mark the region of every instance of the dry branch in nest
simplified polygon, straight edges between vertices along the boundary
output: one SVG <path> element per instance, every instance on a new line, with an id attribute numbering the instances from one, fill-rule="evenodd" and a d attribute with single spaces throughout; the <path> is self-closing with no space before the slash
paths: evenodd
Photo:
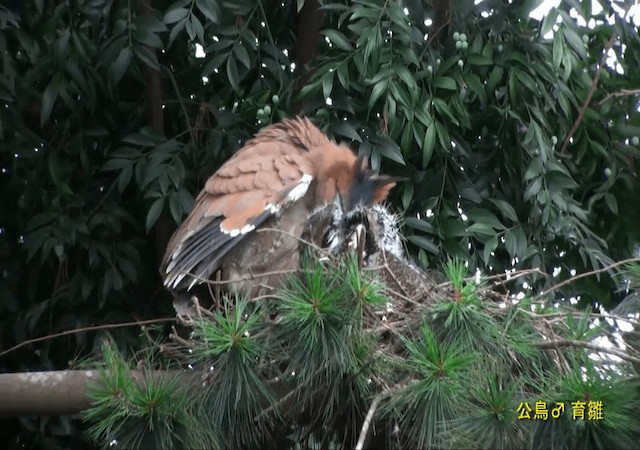
<path id="1" fill-rule="evenodd" d="M 322 262 L 327 273 L 339 271 L 345 256 L 355 257 L 360 272 L 367 283 L 375 283 L 388 301 L 383 306 L 364 305 L 362 309 L 362 326 L 365 333 L 375 336 L 376 346 L 369 359 L 363 366 L 370 366 L 376 358 L 390 360 L 403 360 L 407 358 L 406 338 L 418 336 L 425 321 L 435 321 L 434 306 L 446 302 L 459 302 L 464 294 L 451 282 L 442 282 L 442 275 L 422 270 L 410 261 L 405 252 L 396 217 L 381 205 L 359 208 L 344 215 L 340 204 L 335 202 L 315 212 L 309 219 L 299 240 L 300 261 L 311 260 Z M 512 304 L 508 293 L 472 283 L 473 293 L 480 302 L 482 311 L 498 323 L 507 323 L 514 308 L 519 308 L 518 314 L 525 317 L 538 343 L 532 342 L 532 346 L 539 348 L 556 373 L 568 373 L 574 369 L 567 353 L 595 349 L 581 345 L 570 346 L 566 338 L 568 329 L 566 324 Z M 286 423 L 305 423 L 310 426 L 322 426 L 314 415 L 314 407 L 326 400 L 326 392 L 336 387 L 319 382 L 310 387 L 288 377 L 291 367 L 286 352 L 282 352 L 274 359 L 260 361 L 259 368 L 276 398 L 275 403 L 265 407 L 256 421 L 278 409 Z M 412 375 L 389 379 L 364 367 L 361 371 L 368 371 L 371 382 L 375 384 L 373 403 L 363 407 L 367 416 L 359 418 L 358 447 L 362 449 L 378 406 L 382 400 L 417 380 Z M 254 302 L 267 302 L 275 307 L 264 316 L 265 325 L 259 333 L 275 333 L 282 318 L 278 312 L 278 293 L 266 288 L 261 296 L 250 300 Z M 188 313 L 182 307 L 178 312 L 184 325 L 191 327 L 201 319 L 215 320 L 215 312 L 204 306 L 202 300 L 193 295 Z M 504 348 L 508 361 L 506 366 L 512 377 L 517 378 L 520 371 L 528 371 L 526 357 L 508 348 L 509 344 L 505 339 Z M 214 310 L 223 300 L 213 295 L 219 287 L 224 288 L 224 282 L 212 281 L 208 287 Z M 174 333 L 174 344 L 181 349 L 190 348 L 194 342 L 180 338 Z M 359 374 L 351 374 L 333 382 L 347 386 Z M 299 407 L 301 396 L 311 399 L 302 413 Z M 300 273 L 306 268 L 302 267 L 292 275 L 305 279 Z M 259 283 L 260 273 L 251 276 Z M 497 280 L 503 288 L 504 280 Z M 337 411 L 336 417 L 340 417 L 341 411 Z"/>
<path id="2" fill-rule="evenodd" d="M 399 232 L 398 218 L 382 205 L 357 208 L 348 214 L 344 214 L 340 203 L 336 201 L 316 211 L 309 219 L 299 240 L 299 252 L 301 256 L 314 259 L 323 262 L 328 270 L 334 270 L 346 255 L 355 255 L 361 270 L 369 278 L 378 280 L 382 285 L 384 294 L 388 297 L 389 303 L 384 313 L 373 313 L 378 321 L 370 323 L 371 329 L 380 329 L 407 322 L 412 317 L 420 317 L 422 309 L 436 299 L 451 295 L 451 287 L 446 283 L 441 283 L 443 276 L 435 272 L 426 272 L 415 265 L 406 256 L 403 241 Z M 174 307 L 182 323 L 188 326 L 194 318 L 213 317 L 211 311 L 217 309 L 222 303 L 225 285 L 232 282 L 217 279 L 208 281 L 188 293 L 182 293 L 175 298 Z M 252 280 L 260 285 L 262 278 L 271 278 L 275 275 L 294 276 L 301 268 L 274 273 L 249 274 L 241 280 Z M 274 286 L 265 286 L 261 294 L 250 301 L 261 301 L 275 298 Z"/>

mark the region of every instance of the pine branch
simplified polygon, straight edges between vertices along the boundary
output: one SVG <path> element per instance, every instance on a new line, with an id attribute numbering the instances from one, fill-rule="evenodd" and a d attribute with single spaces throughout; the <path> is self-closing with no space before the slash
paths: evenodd
<path id="1" fill-rule="evenodd" d="M 359 437 L 358 441 L 355 448 L 357 450 L 362 450 L 372 423 L 375 412 L 384 395 L 380 394 L 374 398 L 368 411 L 362 426 Z"/>

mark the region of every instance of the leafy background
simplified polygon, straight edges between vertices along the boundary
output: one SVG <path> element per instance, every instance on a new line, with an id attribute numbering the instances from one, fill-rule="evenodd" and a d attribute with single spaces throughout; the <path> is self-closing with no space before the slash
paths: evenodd
<path id="1" fill-rule="evenodd" d="M 529 15 L 541 2 L 470 1 L 362 0 L 319 5 L 316 1 L 97 0 L 13 1 L 0 5 L 0 189 L 2 193 L 0 228 L 0 349 L 26 340 L 74 328 L 171 316 L 170 302 L 160 283 L 157 267 L 173 227 L 187 214 L 204 180 L 260 127 L 298 112 L 312 117 L 334 137 L 369 155 L 375 169 L 408 177 L 392 194 L 391 203 L 404 216 L 408 250 L 423 266 L 437 268 L 450 256 L 465 258 L 471 268 L 493 273 L 509 270 L 541 269 L 519 280 L 519 288 L 538 292 L 576 273 L 598 269 L 633 255 L 640 239 L 637 165 L 639 128 L 640 44 L 637 21 L 628 14 L 632 2 L 563 0 L 540 22 Z M 47 370 L 74 367 L 109 334 L 123 352 L 132 352 L 141 344 L 136 331 L 123 328 L 86 332 L 33 344 L 0 359 L 1 371 Z M 577 298 L 585 308 L 614 307 L 625 295 L 625 280 L 609 270 L 594 277 L 585 277 L 556 291 L 556 299 Z M 16 445 L 55 445 L 76 438 L 75 423 L 66 418 L 34 419 L 6 422 L 3 433 Z"/>

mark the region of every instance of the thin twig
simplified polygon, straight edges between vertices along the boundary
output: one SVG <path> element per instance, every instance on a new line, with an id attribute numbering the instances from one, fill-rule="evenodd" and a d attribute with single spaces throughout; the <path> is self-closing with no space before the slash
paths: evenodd
<path id="1" fill-rule="evenodd" d="M 558 340 L 541 342 L 531 344 L 536 347 L 546 349 L 546 348 L 553 349 L 560 347 L 580 347 L 589 349 L 598 352 L 605 353 L 617 356 L 622 359 L 635 364 L 640 364 L 640 358 L 631 356 L 622 351 L 597 345 L 587 342 L 572 340 L 568 340 Z"/>
<path id="2" fill-rule="evenodd" d="M 112 182 L 110 186 L 100 199 L 93 207 L 90 211 L 87 216 L 88 218 L 92 218 L 93 216 L 99 209 L 104 203 L 108 197 L 113 191 L 117 185 L 118 181 L 118 180 L 117 176 L 116 179 Z"/>
<path id="3" fill-rule="evenodd" d="M 446 21 L 441 25 L 431 34 L 425 44 L 425 48 L 429 47 L 431 43 L 440 33 L 446 26 L 450 24 L 451 20 L 451 17 L 448 17 Z"/>
<path id="4" fill-rule="evenodd" d="M 362 426 L 358 440 L 356 445 L 355 450 L 362 450 L 370 427 L 376 410 L 383 396 L 382 394 L 378 394 L 374 399 L 368 411 Z"/>
<path id="5" fill-rule="evenodd" d="M 557 284 L 542 292 L 538 297 L 542 297 L 555 290 L 556 290 L 565 285 L 573 282 L 578 279 L 593 275 L 604 272 L 621 265 L 629 263 L 640 262 L 640 257 L 634 257 L 614 263 L 600 269 L 595 269 L 591 271 L 577 275 L 571 278 Z"/>
<path id="6" fill-rule="evenodd" d="M 505 272 L 488 276 L 483 276 L 480 278 L 484 281 L 490 281 L 495 279 L 499 280 L 503 278 L 507 281 L 512 281 L 520 277 L 534 273 L 537 273 L 543 276 L 548 276 L 548 274 L 542 271 L 538 268 L 534 268 L 532 269 L 526 269 L 518 270 L 510 272 Z M 452 281 L 447 281 L 438 284 L 433 287 L 438 288 L 442 288 L 447 287 L 452 285 Z M 467 282 L 473 280 L 477 277 L 473 275 L 464 278 L 463 280 Z M 498 283 L 502 285 L 505 283 Z"/>
<path id="7" fill-rule="evenodd" d="M 196 140 L 194 135 L 192 126 L 190 122 L 188 112 L 185 104 L 180 94 L 179 88 L 175 78 L 170 68 L 163 66 L 163 68 L 168 75 L 173 87 L 177 98 L 182 110 L 185 117 L 185 121 L 190 135 L 192 140 Z"/>
<path id="8" fill-rule="evenodd" d="M 604 103 L 608 100 L 612 98 L 623 97 L 627 96 L 640 95 L 640 89 L 622 89 L 619 91 L 607 94 L 605 97 L 598 102 L 598 106 L 602 105 Z"/>
<path id="9" fill-rule="evenodd" d="M 251 274 L 243 277 L 237 278 L 230 280 L 209 280 L 199 279 L 203 284 L 218 285 L 225 285 L 243 281 L 251 281 L 256 279 L 261 278 L 267 277 L 275 275 L 284 275 L 298 272 L 300 269 L 284 269 L 282 270 L 272 271 L 268 272 L 264 272 L 256 274 Z"/>
<path id="10" fill-rule="evenodd" d="M 575 311 L 569 310 L 556 313 L 551 313 L 547 314 L 541 313 L 536 313 L 525 310 L 522 310 L 527 314 L 537 317 L 543 317 L 546 319 L 551 319 L 558 318 L 563 319 L 569 314 L 577 317 L 581 317 L 585 315 L 585 311 Z M 627 317 L 613 314 L 599 313 L 590 313 L 586 314 L 591 318 L 600 319 L 604 320 L 607 319 L 618 321 L 625 321 L 634 324 L 638 323 L 638 319 L 631 317 Z"/>
<path id="11" fill-rule="evenodd" d="M 175 327 L 172 327 L 172 331 L 169 335 L 169 338 L 187 348 L 192 348 L 196 345 L 191 341 L 186 340 L 178 335 L 176 330 Z"/>
<path id="12" fill-rule="evenodd" d="M 579 126 L 582 121 L 594 94 L 602 72 L 606 64 L 606 60 L 609 51 L 612 47 L 615 40 L 618 36 L 618 33 L 614 30 L 606 45 L 603 54 L 600 59 L 598 69 L 592 81 L 592 84 L 575 121 L 569 132 L 565 138 L 561 148 L 560 153 L 564 154 L 571 140 L 575 134 Z M 630 8 L 624 12 L 623 21 L 627 16 Z"/>
<path id="13" fill-rule="evenodd" d="M 278 52 L 270 27 L 266 12 L 262 3 L 262 0 L 258 0 L 258 5 L 262 13 L 263 18 L 264 22 L 264 26 L 267 33 L 268 38 L 272 47 L 274 58 L 275 56 L 277 61 Z M 284 83 L 282 73 L 282 71 L 278 71 L 278 76 L 280 84 L 280 88 L 279 90 L 284 88 Z"/>
<path id="14" fill-rule="evenodd" d="M 170 322 L 175 321 L 175 318 L 164 318 L 141 321 L 112 324 L 99 325 L 79 328 L 49 335 L 24 341 L 4 351 L 0 352 L 0 357 L 12 352 L 27 345 L 44 341 L 64 336 L 90 331 L 120 328 L 132 326 L 140 326 L 158 323 Z"/>
<path id="15" fill-rule="evenodd" d="M 301 236 L 297 236 L 292 233 L 280 229 L 268 227 L 263 227 L 254 231 L 257 233 L 268 232 L 275 232 L 283 234 L 293 238 L 300 243 L 307 245 L 317 251 L 330 258 L 332 258 L 335 256 L 333 254 L 311 242 L 302 238 Z"/>
<path id="16" fill-rule="evenodd" d="M 489 276 L 483 278 L 486 282 L 495 279 L 500 279 L 505 278 L 508 282 L 519 277 L 533 273 L 537 273 L 547 277 L 548 274 L 542 271 L 538 268 L 533 268 L 531 269 L 525 269 L 508 272 L 501 273 Z M 464 280 L 468 280 L 474 278 L 475 276 L 471 277 L 468 277 Z"/>

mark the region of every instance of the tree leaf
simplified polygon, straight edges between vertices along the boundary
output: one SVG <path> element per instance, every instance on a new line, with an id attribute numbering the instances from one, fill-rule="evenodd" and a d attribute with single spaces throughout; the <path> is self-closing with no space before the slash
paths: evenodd
<path id="1" fill-rule="evenodd" d="M 568 175 L 559 171 L 554 170 L 547 172 L 546 176 L 546 180 L 549 190 L 556 189 L 576 189 L 579 185 Z"/>
<path id="2" fill-rule="evenodd" d="M 478 97 L 482 105 L 485 105 L 487 102 L 487 96 L 483 85 L 482 84 L 478 75 L 473 73 L 466 75 L 465 80 L 467 85 L 468 85 L 472 92 L 474 92 Z"/>
<path id="3" fill-rule="evenodd" d="M 210 0 L 196 0 L 196 6 L 209 21 L 216 24 L 219 22 L 218 13 L 214 7 L 217 3 Z"/>
<path id="4" fill-rule="evenodd" d="M 470 211 L 465 213 L 469 219 L 474 222 L 479 222 L 484 224 L 494 229 L 498 230 L 502 230 L 506 228 L 495 215 L 494 213 L 486 209 L 482 208 L 475 208 Z"/>
<path id="5" fill-rule="evenodd" d="M 124 192 L 130 181 L 132 177 L 133 171 L 133 165 L 129 164 L 122 169 L 118 176 L 117 187 L 120 193 Z"/>
<path id="6" fill-rule="evenodd" d="M 552 51 L 553 60 L 553 64 L 556 70 L 559 70 L 564 56 L 564 44 L 562 36 L 562 33 L 555 33 L 554 35 Z"/>
<path id="7" fill-rule="evenodd" d="M 453 114 L 447 103 L 440 98 L 434 98 L 433 103 L 436 109 L 439 113 L 448 117 L 451 122 L 457 126 L 459 125 L 459 121 L 457 119 Z"/>
<path id="8" fill-rule="evenodd" d="M 241 44 L 239 44 L 234 47 L 233 53 L 240 62 L 242 64 L 248 69 L 252 68 L 251 67 L 251 61 L 248 53 L 246 48 Z"/>
<path id="9" fill-rule="evenodd" d="M 395 64 L 394 67 L 395 74 L 404 82 L 407 88 L 411 91 L 417 90 L 417 86 L 415 78 L 411 74 L 408 69 L 404 66 L 399 64 Z"/>
<path id="10" fill-rule="evenodd" d="M 163 209 L 164 203 L 164 198 L 157 198 L 152 204 L 147 214 L 146 221 L 146 232 L 149 233 L 154 224 L 155 224 Z"/>
<path id="11" fill-rule="evenodd" d="M 434 240 L 421 236 L 414 235 L 406 237 L 408 241 L 429 252 L 435 255 L 439 255 L 440 251 L 437 245 L 432 241 Z"/>
<path id="12" fill-rule="evenodd" d="M 202 76 L 208 76 L 217 69 L 229 58 L 229 54 L 221 54 L 217 55 L 209 61 L 203 69 Z"/>
<path id="13" fill-rule="evenodd" d="M 434 80 L 434 86 L 444 89 L 456 91 L 457 90 L 457 86 L 455 80 L 452 78 L 444 76 L 440 76 Z"/>
<path id="14" fill-rule="evenodd" d="M 513 206 L 509 203 L 503 200 L 497 199 L 489 199 L 503 214 L 505 216 L 511 220 L 515 223 L 519 223 L 517 215 Z"/>
<path id="15" fill-rule="evenodd" d="M 539 193 L 542 186 L 542 180 L 539 176 L 538 178 L 536 178 L 531 182 L 529 184 L 525 190 L 523 196 L 523 200 L 527 201 L 528 200 L 535 196 Z"/>
<path id="16" fill-rule="evenodd" d="M 230 57 L 227 61 L 227 76 L 230 83 L 234 90 L 239 90 L 239 78 L 237 64 L 234 58 Z"/>
<path id="17" fill-rule="evenodd" d="M 50 115 L 56 100 L 58 96 L 58 92 L 57 85 L 53 79 L 47 86 L 43 94 L 41 110 L 40 121 L 43 125 L 47 121 Z"/>
<path id="18" fill-rule="evenodd" d="M 328 72 L 323 75 L 321 79 L 322 81 L 322 87 L 323 97 L 326 99 L 330 97 L 333 87 L 334 76 L 334 72 Z"/>
<path id="19" fill-rule="evenodd" d="M 326 29 L 322 30 L 322 34 L 326 36 L 330 41 L 334 45 L 340 49 L 346 51 L 353 51 L 354 49 L 351 43 L 340 31 L 333 29 Z"/>
<path id="20" fill-rule="evenodd" d="M 101 170 L 105 171 L 120 170 L 128 166 L 133 164 L 132 160 L 120 158 L 112 158 L 105 162 L 101 168 Z"/>
<path id="21" fill-rule="evenodd" d="M 180 187 L 178 191 L 179 196 L 183 211 L 188 212 L 192 210 L 194 206 L 194 199 L 184 187 Z"/>
<path id="22" fill-rule="evenodd" d="M 479 236 L 494 236 L 495 232 L 493 228 L 486 224 L 481 222 L 476 222 L 471 225 L 467 228 L 467 232 L 472 235 Z"/>
<path id="23" fill-rule="evenodd" d="M 163 21 L 166 24 L 170 24 L 178 22 L 186 18 L 189 14 L 189 10 L 185 8 L 175 8 L 168 11 L 165 15 Z"/>
<path id="24" fill-rule="evenodd" d="M 540 175 L 543 173 L 543 166 L 539 158 L 533 158 L 530 162 L 525 172 L 524 176 L 524 180 L 527 181 Z"/>
<path id="25" fill-rule="evenodd" d="M 517 255 L 517 237 L 512 230 L 508 230 L 504 236 L 505 242 L 505 246 L 509 255 L 511 259 L 515 258 Z"/>
<path id="26" fill-rule="evenodd" d="M 432 224 L 424 220 L 419 219 L 416 217 L 406 217 L 404 220 L 405 224 L 411 228 L 426 232 L 430 234 L 436 234 L 435 230 Z"/>
<path id="27" fill-rule="evenodd" d="M 565 38 L 568 43 L 576 52 L 581 58 L 586 59 L 588 55 L 587 55 L 585 43 L 583 42 L 581 38 L 574 30 L 567 26 L 563 26 L 562 29 Z"/>
<path id="28" fill-rule="evenodd" d="M 133 39 L 138 42 L 147 46 L 155 48 L 163 48 L 162 40 L 158 36 L 158 35 L 148 30 L 144 29 L 139 29 L 134 31 L 132 35 Z"/>
<path id="29" fill-rule="evenodd" d="M 425 135 L 423 142 L 422 155 L 422 167 L 426 168 L 428 164 L 431 159 L 435 146 L 436 138 L 436 128 L 432 123 L 432 126 L 428 126 L 426 130 Z"/>
<path id="30" fill-rule="evenodd" d="M 173 28 L 172 28 L 170 32 L 169 39 L 168 47 L 171 47 L 172 44 L 179 34 L 185 27 L 187 23 L 187 18 L 184 18 L 175 24 Z"/>
<path id="31" fill-rule="evenodd" d="M 490 261 L 491 253 L 495 251 L 498 245 L 498 236 L 494 236 L 485 242 L 483 250 L 483 259 L 485 263 L 485 266 L 488 266 Z"/>
<path id="32" fill-rule="evenodd" d="M 389 159 L 397 163 L 402 165 L 406 165 L 401 150 L 398 146 L 393 140 L 386 138 L 379 145 L 375 147 L 384 157 Z"/>
<path id="33" fill-rule="evenodd" d="M 173 218 L 176 223 L 180 223 L 182 216 L 182 208 L 179 195 L 177 192 L 173 192 L 169 197 L 169 204 L 170 212 Z"/>
<path id="34" fill-rule="evenodd" d="M 402 201 L 402 205 L 404 210 L 407 210 L 411 204 L 412 200 L 413 200 L 414 188 L 412 183 L 403 183 Z"/>
<path id="35" fill-rule="evenodd" d="M 466 58 L 466 62 L 472 65 L 479 66 L 490 66 L 494 64 L 493 60 L 490 58 L 486 56 L 479 54 L 469 54 Z"/>
<path id="36" fill-rule="evenodd" d="M 548 12 L 543 21 L 541 26 L 540 35 L 544 36 L 551 31 L 556 22 L 558 15 L 558 11 L 556 7 L 552 7 Z"/>
<path id="37" fill-rule="evenodd" d="M 153 14 L 139 14 L 136 19 L 136 25 L 138 29 L 143 29 L 147 30 L 151 32 L 164 32 L 169 31 L 165 24 L 161 21 Z"/>
<path id="38" fill-rule="evenodd" d="M 333 132 L 359 142 L 362 142 L 362 139 L 354 127 L 349 123 L 345 121 L 341 121 L 336 124 L 332 125 L 331 129 Z"/>
<path id="39" fill-rule="evenodd" d="M 148 147 L 154 146 L 163 140 L 162 136 L 155 136 L 144 132 L 146 129 L 142 129 L 137 132 L 128 135 L 123 138 L 122 141 L 128 143 Z"/>
<path id="40" fill-rule="evenodd" d="M 142 62 L 149 67 L 155 70 L 160 71 L 160 67 L 155 54 L 152 50 L 147 47 L 138 45 L 134 47 L 134 52 L 138 58 Z"/>
<path id="41" fill-rule="evenodd" d="M 27 228 L 29 231 L 34 230 L 52 222 L 53 221 L 58 218 L 58 214 L 48 213 L 39 213 L 29 220 Z"/>
<path id="42" fill-rule="evenodd" d="M 496 88 L 498 84 L 501 80 L 504 73 L 504 69 L 498 66 L 494 66 L 490 74 L 487 82 L 486 89 L 487 94 L 493 93 Z"/>
<path id="43" fill-rule="evenodd" d="M 126 48 L 121 49 L 118 56 L 109 69 L 109 74 L 112 80 L 116 83 L 120 81 L 127 69 L 130 63 L 131 57 L 131 49 L 128 47 L 124 47 Z"/>
<path id="44" fill-rule="evenodd" d="M 369 98 L 368 105 L 370 110 L 372 109 L 377 100 L 381 97 L 384 92 L 386 92 L 389 85 L 389 79 L 383 79 L 374 85 Z"/>
<path id="45" fill-rule="evenodd" d="M 197 36 L 200 43 L 204 43 L 204 28 L 199 18 L 195 15 L 191 15 L 188 21 L 187 25 L 188 27 L 187 31 L 191 30 Z M 190 39 L 195 40 L 195 36 Z"/>

